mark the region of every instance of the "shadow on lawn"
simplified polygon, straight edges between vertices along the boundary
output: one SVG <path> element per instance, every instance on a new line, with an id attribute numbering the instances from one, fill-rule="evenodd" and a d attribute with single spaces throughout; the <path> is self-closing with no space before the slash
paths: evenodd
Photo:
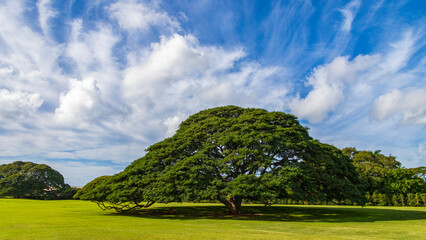
<path id="1" fill-rule="evenodd" d="M 160 207 L 148 209 L 130 213 L 114 213 L 110 215 L 130 216 L 146 218 L 159 219 L 193 220 L 193 219 L 244 220 L 278 221 L 299 222 L 364 222 L 387 221 L 419 220 L 426 219 L 426 212 L 422 211 L 394 209 L 360 208 L 342 207 L 286 206 L 272 206 L 268 207 L 258 206 L 246 206 L 242 206 L 242 214 L 234 216 L 227 214 L 225 207 L 219 206 L 186 206 Z"/>

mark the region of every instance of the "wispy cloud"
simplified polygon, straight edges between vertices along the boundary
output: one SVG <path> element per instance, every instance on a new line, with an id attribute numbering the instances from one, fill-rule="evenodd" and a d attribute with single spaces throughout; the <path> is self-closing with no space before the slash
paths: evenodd
<path id="1" fill-rule="evenodd" d="M 360 55 L 350 62 L 347 57 L 339 57 L 335 59 L 329 64 L 316 68 L 308 79 L 308 85 L 313 86 L 313 89 L 305 98 L 301 99 L 299 95 L 291 101 L 289 105 L 290 109 L 297 115 L 308 120 L 313 123 L 318 123 L 326 119 L 328 113 L 335 110 L 341 102 L 345 100 L 346 89 L 363 75 L 369 74 L 369 71 L 377 65 L 380 60 L 380 56 L 376 55 L 368 56 L 370 55 L 364 56 Z"/>
<path id="2" fill-rule="evenodd" d="M 400 40 L 394 43 L 390 44 L 391 50 L 387 55 L 385 60 L 382 64 L 383 68 L 387 71 L 394 73 L 398 71 L 407 65 L 407 63 L 410 59 L 415 50 L 416 50 L 414 45 L 417 40 L 418 36 L 414 36 L 412 30 L 409 30 L 405 32 Z"/>
<path id="3" fill-rule="evenodd" d="M 57 44 L 52 44 L 38 32 L 29 26 L 29 22 L 24 16 L 27 6 L 21 1 L 5 1 L 0 6 L 0 21 L 7 24 L 0 24 L 0 68 L 0 72 L 2 79 L 0 82 L 0 88 L 31 93 L 39 93 L 46 102 L 54 101 L 58 96 L 57 89 L 64 86 L 61 82 L 63 78 L 60 73 L 60 68 L 57 62 L 58 58 L 61 54 L 61 46 Z"/>
<path id="4" fill-rule="evenodd" d="M 51 20 L 51 19 L 58 15 L 57 11 L 56 11 L 51 7 L 52 3 L 51 0 L 41 0 L 37 2 L 37 6 L 39 15 L 39 23 L 42 30 L 43 34 L 45 37 L 50 38 L 51 30 L 49 24 Z"/>
<path id="5" fill-rule="evenodd" d="M 36 112 L 38 108 L 42 105 L 43 101 L 38 93 L 28 93 L 17 91 L 12 92 L 8 90 L 4 89 L 0 89 L 0 107 L 1 105 L 0 113 L 2 118 L 25 116 L 32 113 Z M 8 119 L 3 119 L 6 120 Z"/>
<path id="6" fill-rule="evenodd" d="M 352 27 L 352 23 L 354 19 L 355 18 L 361 4 L 361 1 L 359 0 L 353 0 L 345 6 L 341 11 L 342 15 L 344 16 L 344 20 L 341 26 L 341 28 L 343 31 L 350 32 Z"/>
<path id="7" fill-rule="evenodd" d="M 166 12 L 159 10 L 153 9 L 153 6 L 149 7 L 142 3 L 134 0 L 128 0 L 126 1 L 119 1 L 114 3 L 107 7 L 111 17 L 117 21 L 119 25 L 122 29 L 130 31 L 135 30 L 140 30 L 144 31 L 148 30 L 152 26 L 160 26 L 163 28 L 169 27 L 172 32 L 180 29 L 180 25 L 178 21 L 171 17 Z"/>

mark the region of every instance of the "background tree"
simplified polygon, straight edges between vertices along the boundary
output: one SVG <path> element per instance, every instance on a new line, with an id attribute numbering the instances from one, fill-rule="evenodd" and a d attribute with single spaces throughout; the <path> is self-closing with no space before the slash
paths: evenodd
<path id="1" fill-rule="evenodd" d="M 385 194 L 389 196 L 396 195 L 402 195 L 406 196 L 410 193 L 422 193 L 426 192 L 426 184 L 422 178 L 418 176 L 421 172 L 421 168 L 415 169 L 407 169 L 402 167 L 400 162 L 393 156 L 386 156 L 377 151 L 373 152 L 369 151 L 359 151 L 354 148 L 346 148 L 342 150 L 344 154 L 350 157 L 360 176 L 364 183 L 365 188 L 367 192 L 380 194 Z"/>
<path id="2" fill-rule="evenodd" d="M 383 183 L 383 187 L 382 192 L 389 195 L 397 194 L 401 194 L 408 195 L 406 194 L 426 193 L 426 184 L 423 179 L 416 175 L 416 172 L 411 169 L 398 168 L 394 169 L 388 170 L 384 177 Z"/>
<path id="3" fill-rule="evenodd" d="M 70 198 L 75 193 L 69 185 L 64 183 L 64 179 L 62 175 L 48 166 L 43 164 L 37 164 L 29 162 L 21 162 L 19 161 L 9 164 L 0 165 L 0 197 L 26 198 L 35 199 L 51 199 Z"/>
<path id="4" fill-rule="evenodd" d="M 422 166 L 421 167 L 413 168 L 410 169 L 415 172 L 415 174 L 421 178 L 426 182 L 426 167 Z"/>
<path id="5" fill-rule="evenodd" d="M 89 199 L 99 203 L 103 208 L 112 208 L 120 211 L 149 206 L 155 202 L 167 203 L 177 201 L 220 201 L 227 207 L 230 213 L 235 214 L 240 212 L 242 199 L 252 200 L 270 204 L 278 199 L 287 198 L 308 201 L 343 201 L 348 199 L 360 203 L 365 199 L 357 187 L 358 178 L 349 158 L 336 148 L 311 139 L 306 129 L 300 125 L 295 116 L 279 112 L 268 112 L 262 109 L 247 109 L 231 106 L 205 110 L 191 116 L 181 124 L 175 135 L 149 147 L 145 156 L 135 161 L 122 172 L 113 176 L 92 190 L 81 195 L 80 199 Z"/>

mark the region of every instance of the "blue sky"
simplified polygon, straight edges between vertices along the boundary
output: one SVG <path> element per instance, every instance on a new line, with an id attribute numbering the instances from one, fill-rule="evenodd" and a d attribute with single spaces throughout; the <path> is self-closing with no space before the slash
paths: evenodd
<path id="1" fill-rule="evenodd" d="M 134 160 L 144 155 L 144 150 L 150 145 L 172 135 L 180 123 L 190 115 L 207 108 L 226 105 L 263 108 L 272 111 L 282 111 L 296 115 L 314 138 L 341 148 L 350 146 L 363 150 L 380 150 L 387 155 L 393 155 L 407 167 L 426 165 L 426 3 L 422 0 L 400 1 L 220 1 L 216 0 L 188 1 L 140 1 L 136 0 L 104 1 L 2 0 L 0 6 L 0 164 L 21 160 L 48 164 L 62 173 L 69 184 L 80 187 L 97 176 L 117 173 Z"/>

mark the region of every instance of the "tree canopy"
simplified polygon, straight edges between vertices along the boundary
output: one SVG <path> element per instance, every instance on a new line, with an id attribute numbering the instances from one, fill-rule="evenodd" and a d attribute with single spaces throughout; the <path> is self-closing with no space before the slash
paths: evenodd
<path id="1" fill-rule="evenodd" d="M 44 164 L 37 164 L 30 162 L 24 162 L 19 161 L 9 164 L 0 165 L 0 197 L 26 198 L 35 199 L 53 199 L 70 198 L 74 194 L 73 190 L 69 185 L 64 183 L 64 178 L 59 172 Z"/>
<path id="2" fill-rule="evenodd" d="M 75 199 L 80 199 L 80 196 L 93 190 L 95 187 L 104 182 L 111 177 L 109 176 L 101 176 L 99 177 L 98 177 L 86 184 L 83 188 L 79 189 L 73 197 Z"/>
<path id="3" fill-rule="evenodd" d="M 411 169 L 403 168 L 400 162 L 393 156 L 386 156 L 380 153 L 380 151 L 359 151 L 354 148 L 344 148 L 343 150 L 344 154 L 350 157 L 360 176 L 363 181 L 365 189 L 370 193 L 381 193 L 389 195 L 400 195 L 398 194 L 406 195 L 412 193 L 421 193 L 426 192 L 426 183 L 421 177 L 422 167 Z"/>
<path id="4" fill-rule="evenodd" d="M 313 140 L 309 135 L 307 129 L 300 125 L 295 116 L 280 112 L 271 112 L 261 109 L 227 106 L 205 110 L 191 116 L 181 124 L 175 135 L 149 147 L 145 156 L 133 162 L 122 172 L 111 177 L 91 190 L 82 194 L 79 198 L 95 201 L 102 207 L 121 211 L 149 206 L 156 202 L 165 203 L 179 201 L 220 201 L 228 208 L 229 212 L 235 214 L 240 212 L 242 199 L 252 200 L 269 204 L 280 198 L 289 198 L 308 201 L 332 201 L 339 202 L 347 200 L 362 204 L 364 200 L 364 194 L 358 187 L 360 182 L 351 160 L 335 147 Z"/>
<path id="5" fill-rule="evenodd" d="M 422 167 L 412 168 L 410 169 L 415 172 L 415 174 L 421 178 L 426 182 L 426 167 L 424 166 L 420 166 Z"/>

